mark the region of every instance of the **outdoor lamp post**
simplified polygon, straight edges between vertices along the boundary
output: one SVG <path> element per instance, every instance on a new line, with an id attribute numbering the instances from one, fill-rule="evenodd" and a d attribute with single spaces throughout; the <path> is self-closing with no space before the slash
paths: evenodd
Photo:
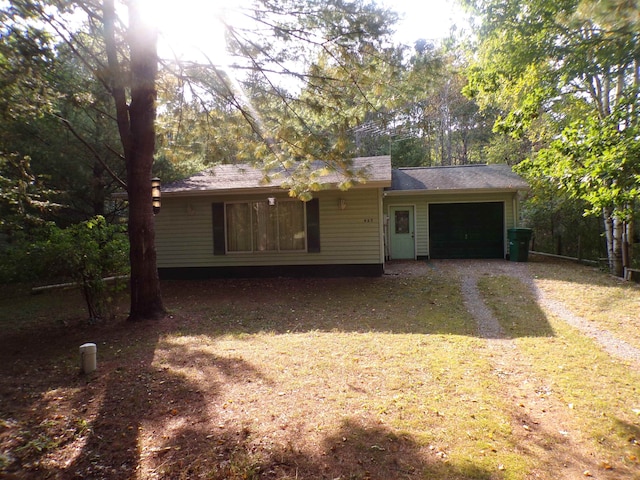
<path id="1" fill-rule="evenodd" d="M 153 204 L 153 214 L 156 215 L 159 213 L 161 205 L 161 181 L 157 176 L 151 179 L 152 206 Z"/>

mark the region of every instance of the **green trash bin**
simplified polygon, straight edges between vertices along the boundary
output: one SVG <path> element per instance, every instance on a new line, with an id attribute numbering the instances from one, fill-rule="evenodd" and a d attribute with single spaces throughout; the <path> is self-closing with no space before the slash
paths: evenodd
<path id="1" fill-rule="evenodd" d="M 513 228 L 508 230 L 509 250 L 509 257 L 510 261 L 519 262 L 527 262 L 528 260 L 529 245 L 532 234 L 532 230 L 528 228 Z"/>

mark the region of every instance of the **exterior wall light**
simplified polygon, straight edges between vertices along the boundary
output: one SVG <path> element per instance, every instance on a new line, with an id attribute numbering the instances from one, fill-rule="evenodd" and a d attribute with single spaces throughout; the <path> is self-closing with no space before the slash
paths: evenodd
<path id="1" fill-rule="evenodd" d="M 157 176 L 151 179 L 152 206 L 153 204 L 153 214 L 156 215 L 159 213 L 161 206 L 161 181 Z"/>
<path id="2" fill-rule="evenodd" d="M 268 203 L 270 206 L 274 206 L 276 205 L 276 201 L 275 197 L 268 197 Z"/>
<path id="3" fill-rule="evenodd" d="M 345 210 L 347 207 L 347 203 L 345 199 L 344 198 L 340 198 L 339 200 L 338 198 L 338 208 L 341 210 Z"/>

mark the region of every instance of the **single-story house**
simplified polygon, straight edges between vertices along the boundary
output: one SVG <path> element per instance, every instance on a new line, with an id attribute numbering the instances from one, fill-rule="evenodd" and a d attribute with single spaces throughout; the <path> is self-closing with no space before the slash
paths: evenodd
<path id="1" fill-rule="evenodd" d="M 506 165 L 481 165 L 392 169 L 390 156 L 354 158 L 353 169 L 366 171 L 365 180 L 345 191 L 337 187 L 345 178 L 335 172 L 323 177 L 323 188 L 305 202 L 291 197 L 281 186 L 287 176 L 271 176 L 266 183 L 263 171 L 244 165 L 220 165 L 184 180 L 162 186 L 162 211 L 155 217 L 158 266 L 161 278 L 205 278 L 209 277 L 382 275 L 386 260 L 444 258 L 506 258 L 508 254 L 507 229 L 518 226 L 518 193 L 528 188 L 527 184 Z"/>

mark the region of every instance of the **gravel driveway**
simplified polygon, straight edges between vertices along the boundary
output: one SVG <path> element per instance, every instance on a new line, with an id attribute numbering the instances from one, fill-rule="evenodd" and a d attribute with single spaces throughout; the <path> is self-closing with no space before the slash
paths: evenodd
<path id="1" fill-rule="evenodd" d="M 495 275 L 505 275 L 519 279 L 530 287 L 542 309 L 556 316 L 568 324 L 578 329 L 587 336 L 597 341 L 609 354 L 625 361 L 632 362 L 636 368 L 640 368 L 640 349 L 634 347 L 606 330 L 598 328 L 585 319 L 573 313 L 560 301 L 552 299 L 537 287 L 533 278 L 529 271 L 527 263 L 512 262 L 501 260 L 435 260 L 427 262 L 421 261 L 390 262 L 385 265 L 385 274 L 394 275 L 422 275 L 430 269 L 434 269 L 445 272 L 453 272 L 461 283 L 461 289 L 466 307 L 476 320 L 479 334 L 484 338 L 501 340 L 505 338 L 504 332 L 496 318 L 484 303 L 477 288 L 477 278 L 488 273 Z"/>
<path id="2" fill-rule="evenodd" d="M 544 376 L 537 376 L 531 359 L 522 353 L 515 340 L 506 335 L 499 322 L 485 303 L 478 288 L 478 279 L 490 275 L 503 275 L 519 279 L 530 288 L 537 299 L 539 307 L 548 315 L 552 315 L 580 330 L 583 334 L 594 339 L 612 356 L 622 359 L 635 369 L 640 369 L 640 350 L 616 337 L 606 330 L 594 327 L 593 323 L 574 314 L 563 302 L 550 298 L 539 288 L 530 271 L 528 264 L 501 260 L 438 260 L 426 262 L 393 262 L 385 266 L 385 273 L 390 275 L 411 276 L 425 275 L 435 270 L 443 277 L 459 282 L 465 306 L 475 319 L 479 336 L 485 339 L 492 367 L 492 372 L 512 404 L 516 405 L 516 420 L 513 424 L 514 435 L 522 434 L 527 441 L 553 450 L 554 454 L 546 457 L 550 461 L 557 460 L 553 466 L 554 480 L 572 480 L 594 476 L 593 472 L 599 471 L 598 478 L 620 478 L 612 471 L 603 470 L 593 456 L 576 456 L 576 452 L 588 451 L 592 448 L 587 437 L 575 426 L 570 410 L 560 396 L 552 395 L 553 387 Z M 530 478 L 548 478 L 543 471 L 539 472 L 534 471 Z"/>

